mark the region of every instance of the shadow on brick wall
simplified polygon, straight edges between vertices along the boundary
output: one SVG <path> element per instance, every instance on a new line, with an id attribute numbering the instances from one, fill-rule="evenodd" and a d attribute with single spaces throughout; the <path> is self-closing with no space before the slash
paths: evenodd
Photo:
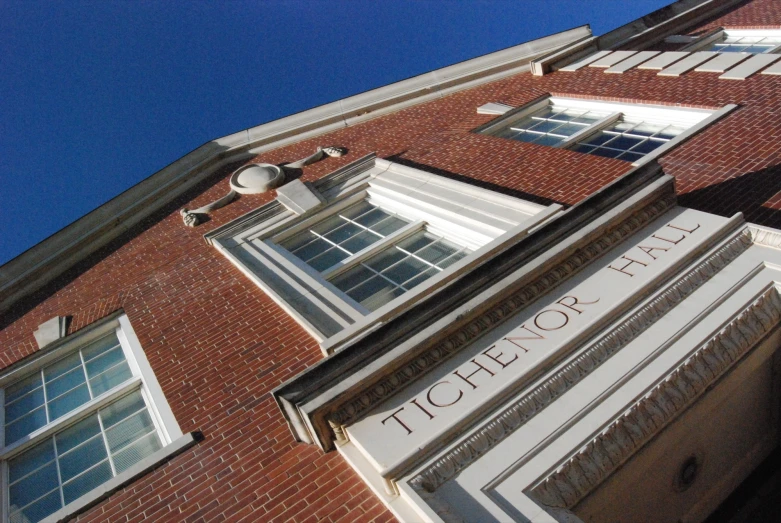
<path id="1" fill-rule="evenodd" d="M 678 201 L 681 206 L 729 217 L 738 212 L 743 212 L 745 219 L 750 222 L 765 226 L 781 229 L 781 198 L 774 198 L 781 190 L 781 164 L 779 164 L 735 178 L 707 187 L 679 195 Z M 776 209 L 770 207 L 771 200 L 775 200 Z"/>

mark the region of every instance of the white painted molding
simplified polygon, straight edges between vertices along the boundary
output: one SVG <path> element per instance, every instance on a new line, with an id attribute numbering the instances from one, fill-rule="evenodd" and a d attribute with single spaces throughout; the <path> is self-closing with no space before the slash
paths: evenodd
<path id="1" fill-rule="evenodd" d="M 462 471 L 551 404 L 560 396 L 574 386 L 681 303 L 689 296 L 744 252 L 752 244 L 750 234 L 745 228 L 741 233 L 734 237 L 703 261 L 624 321 L 620 326 L 584 350 L 580 355 L 551 375 L 542 383 L 480 427 L 470 436 L 416 475 L 411 484 L 419 493 L 421 489 L 432 493 Z"/>
<path id="2" fill-rule="evenodd" d="M 122 234 L 211 176 L 219 168 L 229 163 L 246 160 L 257 154 L 352 125 L 372 118 L 529 70 L 530 60 L 590 35 L 588 27 L 580 27 L 525 43 L 327 104 L 208 142 L 149 177 L 0 267 L 0 312 L 5 312 L 15 303 L 39 289 Z"/>
<path id="3" fill-rule="evenodd" d="M 772 286 L 662 381 L 649 393 L 531 490 L 537 500 L 547 506 L 569 509 L 605 480 L 617 469 L 674 420 L 767 335 L 781 322 L 781 296 L 776 288 Z"/>

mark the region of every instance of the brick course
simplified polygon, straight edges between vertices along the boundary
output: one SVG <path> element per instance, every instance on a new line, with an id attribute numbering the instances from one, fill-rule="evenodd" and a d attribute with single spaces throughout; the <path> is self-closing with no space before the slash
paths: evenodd
<path id="1" fill-rule="evenodd" d="M 71 333 L 120 308 L 127 313 L 183 432 L 201 431 L 206 439 L 80 516 L 79 521 L 393 521 L 393 517 L 337 453 L 323 454 L 313 446 L 295 443 L 269 392 L 278 385 L 322 358 L 316 342 L 270 299 L 202 239 L 203 234 L 273 199 L 275 194 L 245 196 L 213 214 L 209 222 L 192 230 L 183 226 L 178 209 L 198 207 L 223 195 L 234 163 L 213 174 L 208 180 L 17 306 L 0 324 L 0 367 L 5 367 L 36 352 L 32 331 L 55 315 L 72 315 Z M 781 229 L 781 91 L 778 77 L 756 75 L 742 82 L 719 81 L 716 74 L 690 73 L 678 78 L 659 78 L 654 71 L 631 70 L 622 75 L 607 75 L 601 70 L 585 68 L 575 73 L 555 73 L 538 78 L 525 73 L 455 94 L 260 155 L 251 162 L 280 163 L 305 157 L 319 145 L 346 145 L 349 155 L 305 167 L 302 180 L 314 180 L 368 153 L 542 203 L 574 204 L 632 168 L 626 162 L 475 134 L 469 131 L 494 117 L 476 114 L 475 108 L 490 101 L 520 106 L 544 94 L 714 109 L 733 102 L 741 107 L 664 157 L 660 162 L 667 173 L 675 176 L 681 204 L 726 216 L 742 210 L 748 220 Z M 773 0 L 757 0 L 693 29 L 692 33 L 718 26 L 781 27 L 781 11 Z"/>

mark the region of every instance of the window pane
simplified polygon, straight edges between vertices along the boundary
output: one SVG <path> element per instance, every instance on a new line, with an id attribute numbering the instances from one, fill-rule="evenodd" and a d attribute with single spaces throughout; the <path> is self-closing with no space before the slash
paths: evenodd
<path id="1" fill-rule="evenodd" d="M 312 240 L 299 249 L 295 250 L 289 249 L 295 255 L 305 262 L 321 254 L 331 248 L 333 248 L 331 244 L 319 238 L 317 238 L 309 232 L 305 233 L 308 238 L 312 238 Z M 286 244 L 281 244 L 287 248 Z"/>
<path id="2" fill-rule="evenodd" d="M 161 445 L 156 433 L 152 433 L 140 439 L 123 449 L 112 457 L 118 474 L 160 449 Z"/>
<path id="3" fill-rule="evenodd" d="M 42 386 L 41 376 L 39 372 L 38 372 L 10 386 L 5 389 L 5 401 L 7 405 L 22 396 Z"/>
<path id="4" fill-rule="evenodd" d="M 434 243 L 419 251 L 416 255 L 433 264 L 436 264 L 455 253 L 459 248 L 459 247 L 443 240 Z"/>
<path id="5" fill-rule="evenodd" d="M 59 489 L 17 512 L 14 510 L 18 507 L 12 504 L 11 507 L 11 514 L 9 520 L 12 523 L 34 523 L 41 520 L 50 514 L 62 508 Z"/>
<path id="6" fill-rule="evenodd" d="M 112 334 L 95 341 L 83 348 L 82 349 L 82 354 L 85 361 L 88 361 L 105 352 L 119 345 L 119 342 L 115 332 Z"/>
<path id="7" fill-rule="evenodd" d="M 82 405 L 91 399 L 86 384 L 85 384 L 67 393 L 48 403 L 48 408 L 50 420 L 53 421 Z"/>
<path id="8" fill-rule="evenodd" d="M 362 231 L 354 237 L 348 240 L 340 246 L 352 253 L 356 253 L 376 242 L 379 237 L 374 233 L 367 231 Z"/>
<path id="9" fill-rule="evenodd" d="M 117 423 L 146 407 L 140 392 L 135 392 L 126 396 L 105 408 L 100 410 L 100 415 L 102 419 L 104 429 L 108 429 Z"/>
<path id="10" fill-rule="evenodd" d="M 354 287 L 375 276 L 375 273 L 362 265 L 358 265 L 358 266 L 344 272 L 332 280 L 332 283 L 338 288 L 344 291 L 348 291 Z"/>
<path id="11" fill-rule="evenodd" d="M 410 253 L 414 253 L 433 242 L 436 238 L 431 234 L 424 232 L 419 232 L 415 234 L 397 244 L 400 248 Z"/>
<path id="12" fill-rule="evenodd" d="M 68 483 L 64 483 L 63 488 L 63 492 L 66 504 L 80 497 L 113 477 L 109 462 L 105 462 L 75 478 Z"/>
<path id="13" fill-rule="evenodd" d="M 61 375 L 52 381 L 47 378 L 46 389 L 47 396 L 50 402 L 69 391 L 77 387 L 85 382 L 83 369 L 79 361 L 79 366 L 65 374 Z"/>
<path id="14" fill-rule="evenodd" d="M 42 407 L 25 416 L 18 419 L 11 424 L 6 425 L 5 430 L 6 444 L 10 444 L 27 435 L 39 428 L 44 426 L 47 422 L 45 408 Z"/>
<path id="15" fill-rule="evenodd" d="M 92 415 L 78 423 L 56 435 L 57 449 L 60 457 L 77 446 L 83 443 L 94 436 L 100 433 L 100 426 L 96 415 Z"/>
<path id="16" fill-rule="evenodd" d="M 100 435 L 98 435 L 72 450 L 68 453 L 60 456 L 60 468 L 62 480 L 65 482 L 71 479 L 106 459 L 107 461 L 108 456 L 103 439 Z"/>
<path id="17" fill-rule="evenodd" d="M 125 361 L 125 357 L 121 347 L 117 347 L 96 357 L 90 361 L 86 362 L 87 375 L 91 378 L 120 362 Z"/>
<path id="18" fill-rule="evenodd" d="M 400 218 L 394 216 L 390 216 L 372 227 L 372 230 L 378 233 L 382 236 L 387 236 L 405 226 L 409 222 Z"/>
<path id="19" fill-rule="evenodd" d="M 368 309 L 373 311 L 405 293 L 405 290 L 397 287 L 392 289 L 378 293 L 363 301 L 363 305 Z"/>
<path id="20" fill-rule="evenodd" d="M 354 288 L 348 293 L 353 299 L 366 306 L 365 300 L 379 293 L 393 289 L 394 285 L 386 280 L 378 276 L 375 276 L 364 283 Z"/>
<path id="21" fill-rule="evenodd" d="M 333 266 L 343 260 L 350 256 L 349 254 L 335 247 L 321 255 L 309 260 L 308 263 L 311 267 L 318 271 L 323 271 Z"/>
<path id="22" fill-rule="evenodd" d="M 93 395 L 96 397 L 124 382 L 133 377 L 127 362 L 123 362 L 90 380 L 90 386 L 92 389 Z"/>
<path id="23" fill-rule="evenodd" d="M 45 495 L 53 490 L 58 488 L 58 484 L 56 464 L 52 462 L 20 480 L 9 486 L 9 498 L 11 506 L 22 507 Z"/>
<path id="24" fill-rule="evenodd" d="M 35 446 L 9 461 L 9 482 L 13 483 L 30 473 L 48 463 L 54 460 L 55 456 L 51 438 L 42 443 Z"/>
<path id="25" fill-rule="evenodd" d="M 326 239 L 338 245 L 339 244 L 363 231 L 364 229 L 355 224 L 349 223 L 345 223 L 345 224 L 337 228 L 325 235 Z"/>
<path id="26" fill-rule="evenodd" d="M 81 365 L 81 359 L 79 353 L 77 352 L 67 357 L 60 360 L 51 365 L 44 367 L 44 380 L 48 383 L 74 369 Z"/>
<path id="27" fill-rule="evenodd" d="M 407 281 L 417 276 L 430 267 L 423 262 L 410 257 L 408 257 L 385 271 L 382 274 L 393 281 L 402 286 Z"/>
<path id="28" fill-rule="evenodd" d="M 5 420 L 7 424 L 30 412 L 44 404 L 44 399 L 43 388 L 39 388 L 32 391 L 32 392 L 20 397 L 15 401 L 9 405 L 7 404 L 5 411 Z"/>
<path id="29" fill-rule="evenodd" d="M 155 430 L 149 414 L 145 409 L 127 418 L 106 431 L 107 442 L 112 453 L 114 453 L 139 439 L 145 435 Z"/>

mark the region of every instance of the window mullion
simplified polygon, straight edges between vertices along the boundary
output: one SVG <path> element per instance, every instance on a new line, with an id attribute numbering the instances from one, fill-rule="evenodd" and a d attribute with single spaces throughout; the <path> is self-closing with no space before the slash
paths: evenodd
<path id="1" fill-rule="evenodd" d="M 575 133 L 558 144 L 557 147 L 563 148 L 567 148 L 592 135 L 600 131 L 619 120 L 622 116 L 622 112 L 617 112 L 611 114 L 589 126 Z"/>
<path id="2" fill-rule="evenodd" d="M 64 485 L 60 468 L 59 456 L 56 438 L 53 434 L 51 437 L 52 439 L 55 457 L 55 462 L 58 478 L 59 490 L 61 501 L 63 507 L 66 505 L 64 497 Z"/>
<path id="3" fill-rule="evenodd" d="M 326 279 L 330 279 L 336 276 L 366 259 L 389 247 L 394 243 L 399 241 L 424 227 L 425 222 L 420 220 L 407 224 L 407 225 L 369 246 L 329 268 L 321 272 L 322 276 Z"/>
<path id="4" fill-rule="evenodd" d="M 43 368 L 41 368 L 40 373 L 41 376 L 42 390 L 44 398 L 44 411 L 46 416 L 46 420 L 47 426 L 51 421 L 49 416 L 48 401 L 45 377 Z"/>
<path id="5" fill-rule="evenodd" d="M 113 461 L 110 448 L 107 439 L 107 437 L 102 418 L 99 410 L 96 414 L 98 419 L 102 437 L 107 453 L 108 460 L 110 465 L 113 477 L 117 475 L 116 469 Z"/>

